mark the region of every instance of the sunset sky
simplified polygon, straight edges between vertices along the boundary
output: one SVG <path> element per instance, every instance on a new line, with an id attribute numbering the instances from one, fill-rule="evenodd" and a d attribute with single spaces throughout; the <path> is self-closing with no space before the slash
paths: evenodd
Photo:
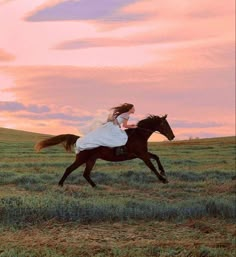
<path id="1" fill-rule="evenodd" d="M 149 114 L 161 115 L 168 114 L 168 120 L 178 140 L 184 139 L 229 136 L 235 135 L 235 0 L 220 1 L 212 0 L 42 0 L 0 0 L 0 127 L 11 128 L 54 135 L 68 133 L 83 135 L 106 120 L 109 108 L 125 102 L 134 103 L 137 112 L 131 118 L 132 123 L 144 118 Z M 164 140 L 163 136 L 154 135 L 151 140 Z"/>

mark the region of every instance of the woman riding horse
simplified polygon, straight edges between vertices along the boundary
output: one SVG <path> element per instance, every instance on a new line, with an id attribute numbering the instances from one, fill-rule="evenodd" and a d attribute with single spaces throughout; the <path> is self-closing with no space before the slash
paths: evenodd
<path id="1" fill-rule="evenodd" d="M 163 166 L 162 165 L 158 156 L 148 151 L 148 140 L 152 133 L 158 131 L 169 140 L 173 140 L 175 137 L 169 124 L 167 121 L 167 115 L 160 117 L 155 115 L 151 115 L 144 119 L 139 121 L 137 125 L 128 125 L 127 122 L 129 115 L 135 111 L 133 105 L 126 104 L 121 106 L 115 107 L 112 116 L 105 125 L 85 136 L 85 139 L 82 139 L 78 136 L 70 134 L 63 134 L 46 139 L 36 144 L 35 148 L 38 152 L 43 148 L 55 145 L 62 143 L 66 150 L 66 151 L 70 152 L 72 148 L 76 145 L 76 150 L 77 152 L 75 161 L 66 169 L 59 183 L 60 186 L 63 186 L 65 180 L 71 173 L 81 165 L 85 164 L 85 169 L 83 175 L 92 187 L 96 185 L 92 180 L 90 176 L 92 170 L 95 164 L 97 159 L 103 159 L 103 160 L 116 162 L 129 160 L 137 158 L 141 159 L 155 174 L 161 182 L 168 183 Z M 122 154 L 117 155 L 114 146 L 120 146 L 124 143 L 126 151 Z M 155 160 L 161 173 L 159 173 L 151 161 L 151 158 Z M 120 129 L 120 123 L 128 129 L 124 131 Z M 117 136 L 118 140 L 113 137 Z"/>
<path id="2" fill-rule="evenodd" d="M 119 106 L 110 109 L 114 112 L 108 116 L 107 122 L 100 127 L 94 130 L 83 137 L 78 139 L 75 144 L 75 151 L 77 154 L 81 151 L 96 148 L 100 146 L 104 146 L 112 148 L 122 146 L 127 143 L 128 137 L 125 131 L 121 129 L 122 124 L 124 128 L 136 128 L 137 126 L 133 124 L 131 125 L 128 124 L 129 115 L 135 112 L 134 104 L 125 103 Z"/>

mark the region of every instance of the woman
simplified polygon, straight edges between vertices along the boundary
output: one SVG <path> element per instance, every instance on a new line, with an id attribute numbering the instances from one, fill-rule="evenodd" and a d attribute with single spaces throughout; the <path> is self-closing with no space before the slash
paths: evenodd
<path id="1" fill-rule="evenodd" d="M 133 124 L 128 124 L 129 115 L 135 113 L 135 109 L 133 104 L 125 103 L 121 105 L 110 109 L 114 111 L 109 115 L 106 123 L 97 129 L 89 133 L 83 137 L 77 140 L 75 146 L 75 151 L 77 155 L 81 151 L 95 148 L 100 146 L 104 146 L 113 148 L 114 147 L 118 147 L 126 144 L 128 137 L 125 131 L 121 129 L 121 124 L 125 128 L 136 128 L 137 126 Z"/>

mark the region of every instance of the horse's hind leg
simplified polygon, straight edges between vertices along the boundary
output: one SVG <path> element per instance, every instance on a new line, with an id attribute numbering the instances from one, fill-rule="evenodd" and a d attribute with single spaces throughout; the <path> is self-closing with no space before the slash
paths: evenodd
<path id="1" fill-rule="evenodd" d="M 76 155 L 76 160 L 68 167 L 67 168 L 64 173 L 58 184 L 59 186 L 63 186 L 64 182 L 69 175 L 76 169 L 84 163 L 85 161 L 80 159 L 78 155 Z"/>
<path id="2" fill-rule="evenodd" d="M 86 166 L 83 174 L 84 177 L 92 187 L 95 187 L 96 185 L 92 180 L 90 176 L 92 169 L 94 166 L 96 162 L 96 159 L 90 159 L 86 162 Z"/>

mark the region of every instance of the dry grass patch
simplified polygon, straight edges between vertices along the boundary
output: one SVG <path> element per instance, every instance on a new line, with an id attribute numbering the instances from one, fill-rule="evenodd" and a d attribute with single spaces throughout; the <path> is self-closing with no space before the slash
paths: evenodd
<path id="1" fill-rule="evenodd" d="M 232 252 L 235 246 L 232 239 L 234 238 L 232 227 L 235 224 L 227 224 L 223 221 L 215 219 L 203 219 L 199 220 L 190 220 L 180 224 L 169 223 L 165 222 L 148 222 L 118 223 L 112 223 L 90 224 L 84 225 L 73 223 L 62 224 L 52 220 L 38 226 L 27 228 L 17 231 L 12 231 L 4 230 L 0 235 L 0 246 L 3 247 L 3 242 L 8 242 L 8 247 L 22 247 L 25 249 L 33 249 L 39 252 L 42 247 L 55 249 L 59 254 L 81 253 L 86 253 L 86 256 L 94 256 L 100 252 L 107 252 L 111 253 L 116 249 L 120 249 L 120 251 L 137 247 L 141 249 L 158 249 L 165 251 L 178 248 L 180 252 L 197 250 L 201 246 L 222 249 Z M 115 255 L 106 255 L 110 257 Z"/>

